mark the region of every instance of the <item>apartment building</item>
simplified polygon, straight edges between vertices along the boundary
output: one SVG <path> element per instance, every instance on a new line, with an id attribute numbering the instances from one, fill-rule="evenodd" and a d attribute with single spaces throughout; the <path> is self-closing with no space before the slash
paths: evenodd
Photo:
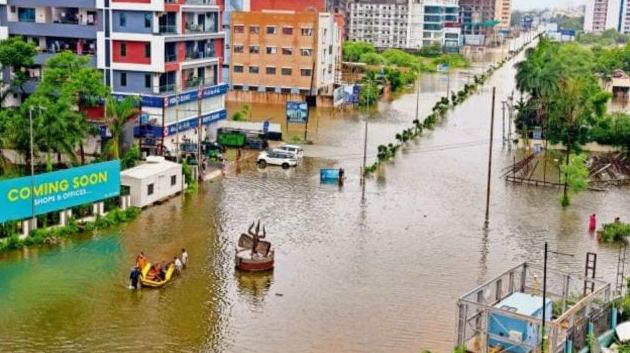
<path id="1" fill-rule="evenodd" d="M 496 0 L 495 7 L 495 15 L 494 19 L 500 21 L 496 28 L 503 29 L 509 29 L 510 27 L 511 16 L 512 8 L 512 0 Z"/>
<path id="2" fill-rule="evenodd" d="M 500 6 L 496 6 L 503 1 L 501 0 L 460 0 L 460 15 L 462 26 L 462 34 L 468 35 L 489 34 L 493 29 L 482 24 L 498 20 L 497 12 L 501 12 Z"/>
<path id="3" fill-rule="evenodd" d="M 89 55 L 92 59 L 90 64 L 102 70 L 105 82 L 119 98 L 129 95 L 141 96 L 142 126 L 136 128 L 134 133 L 148 153 L 161 153 L 165 147 L 172 149 L 176 133 L 193 141 L 199 140 L 195 129 L 200 119 L 203 126 L 201 139 L 212 132 L 214 123 L 228 116 L 223 103 L 228 86 L 221 83 L 220 68 L 222 63 L 224 33 L 221 26 L 221 10 L 223 0 L 95 0 L 6 0 L 6 5 L 0 5 L 0 38 L 19 35 L 35 43 L 39 51 L 34 63 L 41 66 L 48 57 L 61 50 L 70 50 L 80 55 Z M 42 71 L 36 67 L 32 71 L 32 84 L 28 87 L 33 90 Z"/>
<path id="4" fill-rule="evenodd" d="M 584 31 L 588 33 L 600 33 L 608 29 L 615 29 L 621 31 L 626 27 L 625 23 L 627 23 L 626 16 L 623 15 L 627 13 L 627 3 L 622 6 L 623 0 L 588 0 L 586 4 L 584 27 Z"/>
<path id="5" fill-rule="evenodd" d="M 331 95 L 334 83 L 336 62 L 339 58 L 341 40 L 340 29 L 335 21 L 333 14 L 314 11 L 302 12 L 283 11 L 281 12 L 233 12 L 231 18 L 231 47 L 230 88 L 236 91 L 246 91 L 313 95 L 318 94 Z"/>
<path id="6" fill-rule="evenodd" d="M 457 0 L 398 0 L 381 2 L 371 1 L 365 1 L 349 4 L 349 39 L 359 41 L 366 41 L 380 48 L 391 48 L 418 49 L 422 47 L 437 44 L 454 47 L 459 46 L 460 38 L 460 27 L 454 24 L 459 22 L 458 15 L 459 9 Z"/>

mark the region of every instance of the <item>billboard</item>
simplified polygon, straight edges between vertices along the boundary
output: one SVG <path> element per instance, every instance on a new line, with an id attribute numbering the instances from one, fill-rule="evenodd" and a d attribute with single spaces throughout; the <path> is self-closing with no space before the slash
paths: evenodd
<path id="1" fill-rule="evenodd" d="M 32 208 L 34 204 L 36 214 L 38 215 L 61 210 L 88 203 L 94 202 L 120 195 L 120 160 L 106 162 L 36 175 L 33 179 L 33 187 L 31 187 L 31 177 L 23 177 L 0 181 L 0 222 L 24 219 L 32 217 Z"/>
<path id="2" fill-rule="evenodd" d="M 524 30 L 529 30 L 532 28 L 533 22 L 533 18 L 530 16 L 524 16 L 521 23 L 521 28 Z"/>
<path id="3" fill-rule="evenodd" d="M 286 115 L 288 123 L 302 123 L 306 124 L 308 120 L 308 106 L 306 102 L 286 102 Z"/>
<path id="4" fill-rule="evenodd" d="M 438 65 L 437 66 L 437 72 L 448 72 L 450 68 L 449 64 L 443 63 Z"/>

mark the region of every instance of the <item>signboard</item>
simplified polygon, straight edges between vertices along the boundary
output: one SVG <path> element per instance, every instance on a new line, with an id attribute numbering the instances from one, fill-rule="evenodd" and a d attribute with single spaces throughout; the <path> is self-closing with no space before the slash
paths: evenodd
<path id="1" fill-rule="evenodd" d="M 286 115 L 288 123 L 302 123 L 306 124 L 308 120 L 308 106 L 306 102 L 286 102 Z"/>
<path id="2" fill-rule="evenodd" d="M 576 32 L 575 30 L 567 29 L 561 29 L 560 32 L 562 36 L 568 36 L 572 37 L 576 36 Z"/>
<path id="3" fill-rule="evenodd" d="M 263 123 L 262 130 L 264 134 L 267 134 L 269 131 L 270 124 L 269 120 L 265 120 Z"/>
<path id="4" fill-rule="evenodd" d="M 35 213 L 38 215 L 61 210 L 117 196 L 120 192 L 120 161 L 116 160 L 37 175 L 33 178 L 33 185 L 31 189 L 31 177 L 24 177 L 0 181 L 0 222 L 32 218 L 32 204 L 35 204 Z"/>
<path id="5" fill-rule="evenodd" d="M 174 135 L 179 131 L 180 133 L 190 129 L 196 128 L 198 120 L 196 116 L 194 117 L 179 121 L 179 127 L 174 123 L 163 127 L 160 125 L 147 125 L 135 126 L 133 127 L 134 137 L 154 137 Z M 202 125 L 206 125 L 217 121 L 227 119 L 227 110 L 222 108 L 221 110 L 212 112 L 202 115 Z"/>
<path id="6" fill-rule="evenodd" d="M 179 96 L 179 104 L 183 104 L 189 102 L 216 96 L 226 94 L 228 89 L 228 84 L 220 84 L 218 85 L 204 88 L 200 90 L 196 89 L 181 93 L 178 95 L 175 94 L 163 96 L 143 95 L 141 97 L 141 106 L 144 107 L 165 108 L 171 106 L 177 105 L 177 99 Z M 122 94 L 112 94 L 116 99 L 121 100 L 128 95 Z"/>
<path id="7" fill-rule="evenodd" d="M 500 29 L 499 32 L 500 35 L 502 35 L 506 36 L 510 34 L 510 30 L 508 29 Z"/>
<path id="8" fill-rule="evenodd" d="M 354 104 L 358 104 L 360 100 L 361 86 L 357 85 L 355 85 L 353 86 L 352 97 L 352 103 Z"/>
<path id="9" fill-rule="evenodd" d="M 522 29 L 528 30 L 532 28 L 533 20 L 534 19 L 530 16 L 525 16 L 522 20 L 522 21 L 521 25 Z"/>

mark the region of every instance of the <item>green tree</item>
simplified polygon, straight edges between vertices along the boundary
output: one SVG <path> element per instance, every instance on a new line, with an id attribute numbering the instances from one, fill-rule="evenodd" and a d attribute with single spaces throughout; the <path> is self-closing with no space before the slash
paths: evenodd
<path id="1" fill-rule="evenodd" d="M 22 94 L 26 94 L 23 85 L 29 78 L 25 69 L 34 64 L 34 57 L 37 53 L 35 45 L 31 42 L 25 42 L 21 37 L 17 36 L 15 37 L 10 37 L 4 40 L 0 41 L 0 66 L 10 68 L 12 73 L 12 80 L 11 84 L 14 89 L 18 87 Z M 2 93 L 0 103 L 3 102 L 7 95 L 11 90 L 2 90 Z"/>
<path id="2" fill-rule="evenodd" d="M 252 111 L 252 106 L 248 104 L 244 104 L 239 107 L 239 109 L 231 116 L 231 120 L 236 121 L 246 121 L 250 120 Z"/>
<path id="3" fill-rule="evenodd" d="M 365 63 L 369 65 L 379 65 L 385 63 L 386 63 L 386 59 L 381 55 L 377 53 L 373 52 L 367 52 L 360 55 L 359 62 Z"/>
<path id="4" fill-rule="evenodd" d="M 140 150 L 137 144 L 134 143 L 131 147 L 125 154 L 121 160 L 121 169 L 127 169 L 132 168 L 136 166 L 137 162 L 140 158 L 141 154 Z"/>
<path id="5" fill-rule="evenodd" d="M 126 124 L 139 113 L 138 104 L 138 98 L 134 96 L 128 96 L 119 101 L 111 95 L 107 97 L 105 105 L 105 124 L 112 136 L 108 141 L 106 145 L 105 150 L 109 159 L 114 160 L 120 158 L 120 150 L 121 138 Z"/>
<path id="6" fill-rule="evenodd" d="M 361 55 L 365 53 L 371 53 L 369 52 L 375 53 L 376 51 L 375 47 L 371 44 L 366 42 L 358 41 L 348 41 L 343 44 L 342 52 L 344 61 L 355 62 L 359 62 Z"/>
<path id="7" fill-rule="evenodd" d="M 420 58 L 411 54 L 405 52 L 399 49 L 386 49 L 381 55 L 386 59 L 388 64 L 398 66 L 411 68 L 415 70 L 419 70 L 420 66 Z"/>
<path id="8" fill-rule="evenodd" d="M 587 189 L 588 187 L 588 181 L 589 173 L 586 167 L 586 160 L 583 154 L 572 154 L 567 164 L 561 166 L 562 176 L 562 181 L 568 189 L 570 191 L 564 191 L 560 198 L 561 205 L 567 207 L 571 202 L 572 196 Z"/>

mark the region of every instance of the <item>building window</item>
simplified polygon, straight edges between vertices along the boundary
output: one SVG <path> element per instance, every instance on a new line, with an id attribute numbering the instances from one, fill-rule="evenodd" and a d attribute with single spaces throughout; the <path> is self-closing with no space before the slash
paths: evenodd
<path id="1" fill-rule="evenodd" d="M 293 53 L 293 49 L 290 47 L 283 47 L 282 50 L 282 55 L 292 55 Z"/>
<path id="2" fill-rule="evenodd" d="M 301 28 L 301 35 L 304 36 L 312 36 L 313 32 L 313 29 L 311 28 Z"/>
<path id="3" fill-rule="evenodd" d="M 177 182 L 177 175 L 172 175 L 171 178 L 171 186 L 175 186 Z"/>
<path id="4" fill-rule="evenodd" d="M 266 29 L 266 34 L 270 35 L 274 35 L 277 34 L 277 27 L 273 26 L 267 26 Z"/>
<path id="5" fill-rule="evenodd" d="M 147 186 L 147 195 L 152 195 L 154 192 L 154 184 L 152 183 Z"/>
<path id="6" fill-rule="evenodd" d="M 312 70 L 310 69 L 301 69 L 300 72 L 301 76 L 309 77 L 311 76 Z"/>
<path id="7" fill-rule="evenodd" d="M 120 56 L 125 57 L 127 52 L 127 50 L 126 43 L 121 43 L 120 46 Z"/>
<path id="8" fill-rule="evenodd" d="M 249 29 L 250 29 L 250 33 L 253 34 L 258 34 L 260 33 L 260 29 L 259 26 L 250 26 Z"/>
<path id="9" fill-rule="evenodd" d="M 234 28 L 234 33 L 244 33 L 244 26 L 242 25 L 235 25 Z"/>
<path id="10" fill-rule="evenodd" d="M 144 16 L 144 27 L 146 28 L 150 28 L 151 26 L 152 18 L 152 14 L 150 13 L 146 13 Z"/>
<path id="11" fill-rule="evenodd" d="M 122 72 L 120 75 L 120 81 L 122 87 L 123 85 L 123 87 L 127 85 L 127 77 L 126 73 Z"/>
<path id="12" fill-rule="evenodd" d="M 234 52 L 237 53 L 243 53 L 244 51 L 244 46 L 239 44 L 235 44 L 234 47 Z"/>
<path id="13" fill-rule="evenodd" d="M 269 75 L 275 75 L 276 73 L 276 68 L 274 67 L 266 67 L 266 74 Z"/>
<path id="14" fill-rule="evenodd" d="M 151 45 L 150 43 L 146 43 L 144 49 L 145 58 L 150 58 L 151 56 Z"/>
<path id="15" fill-rule="evenodd" d="M 252 74 L 258 74 L 259 72 L 259 67 L 257 66 L 249 66 L 249 73 Z"/>
<path id="16" fill-rule="evenodd" d="M 259 54 L 259 46 L 255 45 L 250 45 L 249 49 L 249 53 L 252 54 Z"/>
<path id="17" fill-rule="evenodd" d="M 21 22 L 35 22 L 35 8 L 18 8 L 18 21 Z"/>
<path id="18" fill-rule="evenodd" d="M 244 69 L 242 65 L 234 65 L 234 72 L 237 73 L 243 73 L 244 71 Z"/>
<path id="19" fill-rule="evenodd" d="M 283 30 L 282 31 L 284 35 L 293 35 L 293 28 L 291 27 L 283 27 Z"/>
<path id="20" fill-rule="evenodd" d="M 301 56 L 311 56 L 312 54 L 312 49 L 308 48 L 301 48 L 300 53 L 301 51 Z"/>
<path id="21" fill-rule="evenodd" d="M 145 74 L 145 88 L 150 88 L 151 86 L 151 74 Z"/>
<path id="22" fill-rule="evenodd" d="M 290 68 L 282 68 L 281 70 L 281 74 L 284 76 L 291 76 L 292 74 L 292 69 Z"/>
<path id="23" fill-rule="evenodd" d="M 125 12 L 121 12 L 119 18 L 119 24 L 121 27 L 125 27 L 126 25 L 126 14 Z"/>
<path id="24" fill-rule="evenodd" d="M 266 49 L 266 54 L 276 54 L 277 52 L 277 48 L 273 46 L 267 46 Z"/>

